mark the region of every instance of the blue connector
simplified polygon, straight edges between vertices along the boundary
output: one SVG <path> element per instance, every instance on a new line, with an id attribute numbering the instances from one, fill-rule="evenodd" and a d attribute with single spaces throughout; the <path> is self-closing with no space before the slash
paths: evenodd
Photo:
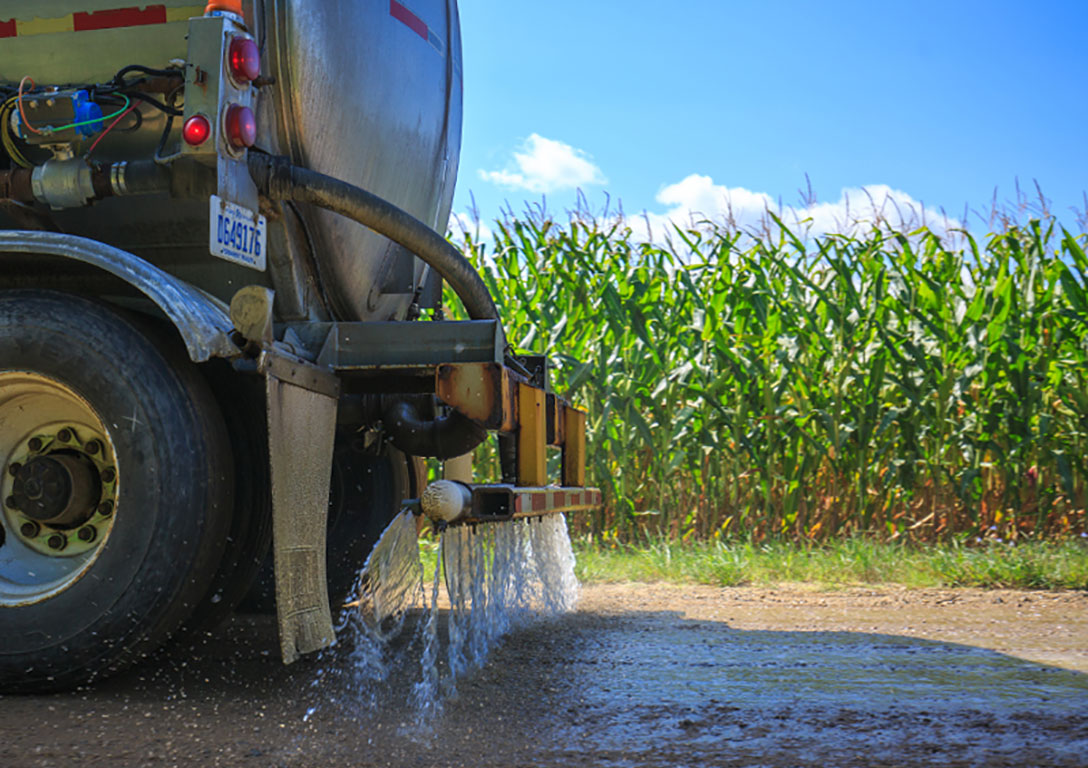
<path id="1" fill-rule="evenodd" d="M 74 117 L 73 123 L 77 124 L 75 130 L 82 136 L 89 137 L 99 132 L 103 127 L 101 119 L 103 115 L 101 107 L 92 101 L 87 91 L 76 91 L 72 97 Z"/>

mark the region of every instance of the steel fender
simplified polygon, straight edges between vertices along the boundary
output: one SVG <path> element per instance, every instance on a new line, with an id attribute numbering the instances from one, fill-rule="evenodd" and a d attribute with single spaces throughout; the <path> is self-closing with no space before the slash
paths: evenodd
<path id="1" fill-rule="evenodd" d="M 158 268 L 135 255 L 92 239 L 52 232 L 17 230 L 0 231 L 0 258 L 6 253 L 46 254 L 72 259 L 101 268 L 133 286 L 157 304 L 172 322 L 184 340 L 189 356 L 193 362 L 203 362 L 214 357 L 231 357 L 237 355 L 239 349 L 229 340 L 232 328 L 228 307 L 216 298 Z"/>

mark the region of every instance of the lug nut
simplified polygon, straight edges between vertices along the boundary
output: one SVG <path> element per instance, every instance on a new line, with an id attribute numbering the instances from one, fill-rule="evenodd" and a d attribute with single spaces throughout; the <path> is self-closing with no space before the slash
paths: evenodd
<path id="1" fill-rule="evenodd" d="M 91 455 L 96 455 L 100 452 L 101 448 L 101 443 L 96 439 L 92 439 L 84 446 L 84 450 Z"/>
<path id="2" fill-rule="evenodd" d="M 113 502 L 109 500 L 105 500 L 98 505 L 97 512 L 103 516 L 107 517 L 111 515 L 113 511 Z"/>
<path id="3" fill-rule="evenodd" d="M 5 498 L 5 504 L 8 508 L 13 509 L 17 508 L 17 503 L 14 496 L 10 495 Z"/>
<path id="4" fill-rule="evenodd" d="M 54 533 L 48 538 L 47 543 L 50 549 L 58 551 L 63 550 L 67 545 L 67 537 L 59 533 Z"/>
<path id="5" fill-rule="evenodd" d="M 38 523 L 31 521 L 27 521 L 22 524 L 20 528 L 21 534 L 26 538 L 36 538 L 40 531 L 40 527 Z"/>
<path id="6" fill-rule="evenodd" d="M 8 471 L 11 476 L 15 476 L 21 468 L 21 464 L 17 462 L 13 462 L 8 466 Z"/>
<path id="7" fill-rule="evenodd" d="M 61 442 L 70 442 L 72 439 L 72 432 L 69 428 L 64 428 L 59 431 L 57 435 L 57 439 Z"/>
<path id="8" fill-rule="evenodd" d="M 41 449 L 42 445 L 42 439 L 35 437 L 29 440 L 28 445 L 31 451 L 37 451 Z"/>
<path id="9" fill-rule="evenodd" d="M 101 472 L 101 478 L 102 482 L 109 483 L 114 481 L 116 477 L 116 470 L 112 467 L 108 467 Z"/>
<path id="10" fill-rule="evenodd" d="M 92 526 L 88 525 L 83 527 L 79 530 L 77 535 L 80 540 L 84 542 L 93 542 L 97 535 L 97 530 Z"/>

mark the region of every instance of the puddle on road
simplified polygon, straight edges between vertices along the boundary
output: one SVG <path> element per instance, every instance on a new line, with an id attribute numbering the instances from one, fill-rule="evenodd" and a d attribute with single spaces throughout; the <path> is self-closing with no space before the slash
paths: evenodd
<path id="1" fill-rule="evenodd" d="M 608 680 L 601 683 L 614 695 L 636 696 L 638 691 L 654 691 L 655 698 L 662 695 L 679 704 L 697 704 L 710 696 L 739 705 L 766 704 L 769 698 L 791 703 L 833 701 L 863 696 L 866 707 L 901 705 L 916 701 L 930 707 L 979 705 L 1018 707 L 1028 702 L 1084 706 L 1088 690 L 1083 681 L 1071 687 L 1067 684 L 1083 679 L 1083 675 L 1037 665 L 976 648 L 901 637 L 838 632 L 724 631 L 719 626 L 704 630 L 698 627 L 650 629 L 606 643 L 601 655 L 608 657 Z"/>
<path id="2" fill-rule="evenodd" d="M 858 633 L 733 630 L 725 624 L 684 620 L 667 614 L 627 614 L 594 633 L 585 653 L 568 662 L 569 674 L 577 683 L 572 721 L 562 738 L 600 751 L 602 764 L 635 764 L 668 744 L 686 754 L 839 755 L 850 765 L 860 756 L 911 763 L 906 754 L 967 760 L 969 764 L 1004 764 L 1003 759 L 1037 747 L 1056 761 L 1013 764 L 1076 765 L 1088 752 L 1088 675 L 1040 665 L 979 648 L 891 635 Z"/>

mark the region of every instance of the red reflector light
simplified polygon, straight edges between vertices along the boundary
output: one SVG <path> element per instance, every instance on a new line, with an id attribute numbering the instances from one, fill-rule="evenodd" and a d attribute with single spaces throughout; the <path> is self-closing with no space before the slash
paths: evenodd
<path id="1" fill-rule="evenodd" d="M 256 123 L 254 113 L 247 107 L 235 104 L 229 107 L 226 114 L 226 133 L 229 143 L 237 149 L 244 149 L 254 145 L 256 138 Z"/>
<path id="2" fill-rule="evenodd" d="M 209 120 L 202 115 L 198 114 L 190 117 L 183 125 L 182 134 L 184 141 L 191 146 L 197 146 L 205 142 L 209 137 L 211 133 L 211 126 Z"/>
<path id="3" fill-rule="evenodd" d="M 241 85 L 246 85 L 257 79 L 260 73 L 260 59 L 258 47 L 252 39 L 244 37 L 234 37 L 230 42 L 228 54 L 229 68 L 233 79 Z"/>

